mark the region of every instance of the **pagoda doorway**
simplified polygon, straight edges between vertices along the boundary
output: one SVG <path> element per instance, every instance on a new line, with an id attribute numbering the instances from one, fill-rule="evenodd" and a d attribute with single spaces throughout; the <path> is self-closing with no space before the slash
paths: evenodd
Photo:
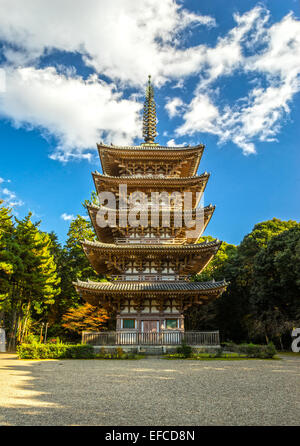
<path id="1" fill-rule="evenodd" d="M 142 320 L 141 323 L 141 331 L 144 333 L 157 333 L 159 330 L 159 321 L 157 320 Z"/>

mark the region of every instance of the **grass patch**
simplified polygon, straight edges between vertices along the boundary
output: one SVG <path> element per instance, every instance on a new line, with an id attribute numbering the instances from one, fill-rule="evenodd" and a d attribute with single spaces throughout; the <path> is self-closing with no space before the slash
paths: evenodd
<path id="1" fill-rule="evenodd" d="M 206 350 L 193 352 L 191 347 L 184 342 L 183 341 L 181 346 L 177 348 L 177 353 L 165 355 L 167 359 L 181 359 L 204 360 L 233 360 L 256 359 L 273 359 L 276 354 L 276 350 L 272 342 L 266 345 L 248 344 L 242 344 L 238 345 L 233 343 L 228 343 L 222 347 L 217 347 L 213 350 L 208 351 Z"/>
<path id="2" fill-rule="evenodd" d="M 298 352 L 293 352 L 287 351 L 289 352 L 284 351 L 282 352 L 278 352 L 278 354 L 286 356 L 296 357 L 300 357 L 300 352 L 296 353 Z"/>
<path id="3" fill-rule="evenodd" d="M 189 357 L 185 357 L 179 354 L 169 354 L 164 356 L 164 359 L 171 360 L 187 360 L 212 361 L 216 360 L 221 361 L 226 361 L 247 360 L 281 360 L 281 358 L 274 356 L 276 357 L 270 358 L 258 358 L 248 357 L 245 355 L 240 355 L 232 353 L 232 354 L 228 353 L 221 356 L 216 356 L 202 353 L 200 354 L 193 354 Z"/>

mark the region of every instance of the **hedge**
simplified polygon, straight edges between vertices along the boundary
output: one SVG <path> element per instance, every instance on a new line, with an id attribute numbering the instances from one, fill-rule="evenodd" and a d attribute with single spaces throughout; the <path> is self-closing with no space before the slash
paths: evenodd
<path id="1" fill-rule="evenodd" d="M 247 344 L 246 343 L 242 344 L 236 344 L 231 342 L 229 343 L 224 343 L 225 350 L 236 352 L 236 353 L 245 355 L 250 358 L 263 358 L 261 359 L 273 358 L 276 353 L 277 353 L 274 344 L 270 343 L 266 345 L 260 345 L 251 343 Z"/>
<path id="2" fill-rule="evenodd" d="M 89 359 L 94 358 L 94 350 L 91 345 L 79 344 L 75 345 L 65 344 L 48 344 L 35 343 L 31 344 L 22 344 L 17 347 L 17 353 L 20 359 L 60 359 L 64 358 L 83 359 Z"/>

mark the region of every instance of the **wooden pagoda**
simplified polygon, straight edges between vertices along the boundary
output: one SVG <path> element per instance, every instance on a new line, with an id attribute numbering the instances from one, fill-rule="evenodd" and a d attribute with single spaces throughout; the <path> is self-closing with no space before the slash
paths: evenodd
<path id="1" fill-rule="evenodd" d="M 101 227 L 97 224 L 98 205 L 89 205 L 88 211 L 98 239 L 97 242 L 82 241 L 83 249 L 96 272 L 107 277 L 107 282 L 78 281 L 74 284 L 79 294 L 90 304 L 103 307 L 116 315 L 116 333 L 132 333 L 130 344 L 139 337 L 134 337 L 142 333 L 168 334 L 184 332 L 184 311 L 191 306 L 204 304 L 218 298 L 226 288 L 226 282 L 196 282 L 190 280 L 191 276 L 201 272 L 215 255 L 222 243 L 218 240 L 207 243 L 196 243 L 209 222 L 215 209 L 212 205 L 204 207 L 201 231 L 191 236 L 184 226 L 176 227 L 171 214 L 169 227 L 160 223 L 156 228 L 151 226 L 150 217 L 147 225 L 132 227 L 120 224 L 120 209 L 116 215 L 116 225 Z M 204 148 L 202 144 L 192 147 L 169 147 L 161 146 L 154 142 L 156 134 L 156 119 L 153 87 L 149 77 L 144 108 L 143 134 L 144 142 L 139 146 L 120 146 L 98 144 L 98 150 L 102 166 L 103 173 L 94 172 L 93 177 L 97 193 L 105 191 L 113 192 L 119 200 L 119 185 L 125 183 L 127 187 L 127 198 L 137 191 L 142 191 L 149 199 L 152 192 L 189 192 L 202 194 L 210 176 L 206 173 L 198 176 L 197 172 Z M 191 214 L 196 214 L 197 200 L 193 198 Z M 178 343 L 178 337 L 174 337 L 174 343 Z"/>

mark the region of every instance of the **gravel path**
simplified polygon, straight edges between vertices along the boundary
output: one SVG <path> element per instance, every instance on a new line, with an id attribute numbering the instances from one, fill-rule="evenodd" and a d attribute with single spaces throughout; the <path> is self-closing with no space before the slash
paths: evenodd
<path id="1" fill-rule="evenodd" d="M 300 358 L 287 356 L 282 360 L 205 361 L 179 360 L 169 360 L 150 358 L 136 361 L 120 360 L 57 360 L 38 361 L 18 360 L 15 355 L 0 354 L 0 425 L 105 425 L 109 426 L 152 425 L 287 425 L 299 425 L 300 415 Z"/>

